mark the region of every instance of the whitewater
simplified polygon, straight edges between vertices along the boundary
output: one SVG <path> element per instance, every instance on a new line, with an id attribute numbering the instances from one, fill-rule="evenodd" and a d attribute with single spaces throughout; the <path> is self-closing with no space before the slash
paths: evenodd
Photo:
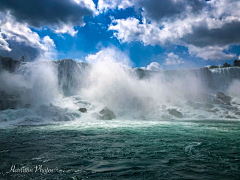
<path id="1" fill-rule="evenodd" d="M 240 67 L 235 67 L 210 69 L 207 67 L 195 69 L 150 71 L 143 69 L 134 69 L 126 62 L 109 59 L 100 61 L 90 64 L 67 59 L 55 61 L 22 62 L 13 73 L 3 70 L 0 75 L 0 97 L 1 101 L 0 122 L 0 157 L 1 161 L 0 170 L 0 179 L 145 179 L 238 179 L 240 174 L 240 120 Z M 107 113 L 112 112 L 115 114 L 104 119 L 101 111 L 107 108 Z M 81 112 L 80 108 L 86 109 L 86 112 Z"/>

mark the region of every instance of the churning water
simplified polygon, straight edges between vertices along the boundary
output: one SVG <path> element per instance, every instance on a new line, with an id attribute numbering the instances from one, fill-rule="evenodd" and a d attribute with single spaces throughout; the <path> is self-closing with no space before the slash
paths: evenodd
<path id="1" fill-rule="evenodd" d="M 240 122 L 236 121 L 215 121 L 211 120 L 187 121 L 165 121 L 127 120 L 122 121 L 118 120 L 108 121 L 85 121 L 81 121 L 56 125 L 34 126 L 24 126 L 12 129 L 5 129 L 0 131 L 1 149 L 0 153 L 1 163 L 0 167 L 1 173 L 0 179 L 239 179 L 240 173 Z M 33 169 L 33 172 L 12 172 L 15 164 L 15 171 L 20 168 Z M 41 165 L 43 169 L 36 168 Z"/>

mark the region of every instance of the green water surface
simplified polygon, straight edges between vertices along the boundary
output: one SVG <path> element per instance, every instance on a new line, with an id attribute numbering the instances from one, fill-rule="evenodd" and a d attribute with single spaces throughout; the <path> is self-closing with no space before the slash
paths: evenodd
<path id="1" fill-rule="evenodd" d="M 123 121 L 110 121 L 105 123 L 108 125 L 88 125 L 79 123 L 78 125 L 55 125 L 33 126 L 22 126 L 14 128 L 0 130 L 0 179 L 110 179 L 219 179 L 240 179 L 240 122 L 236 121 L 215 121 L 211 120 L 197 121 L 192 121 L 165 121 L 157 122 L 145 121 L 128 123 Z M 34 172 L 13 172 L 13 165 L 17 169 L 24 168 L 32 169 Z M 37 166 L 43 168 L 35 171 Z"/>

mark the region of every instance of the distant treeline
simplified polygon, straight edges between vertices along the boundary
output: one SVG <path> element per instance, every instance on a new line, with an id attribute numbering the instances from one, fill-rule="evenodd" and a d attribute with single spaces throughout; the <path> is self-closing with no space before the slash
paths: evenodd
<path id="1" fill-rule="evenodd" d="M 231 65 L 225 62 L 222 66 L 218 66 L 214 65 L 209 67 L 209 69 L 218 68 L 232 67 L 240 67 L 240 60 L 235 60 L 233 63 L 233 65 Z"/>

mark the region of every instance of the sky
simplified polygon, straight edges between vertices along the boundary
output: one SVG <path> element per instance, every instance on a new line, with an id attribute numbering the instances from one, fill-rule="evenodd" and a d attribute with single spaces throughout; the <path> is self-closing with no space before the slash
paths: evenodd
<path id="1" fill-rule="evenodd" d="M 23 55 L 26 61 L 47 60 L 54 60 L 66 58 L 70 58 L 78 61 L 89 62 L 88 59 L 109 56 L 119 59 L 122 57 L 129 59 L 132 67 L 140 67 L 151 70 L 170 69 L 196 68 L 211 65 L 219 65 L 226 62 L 232 64 L 234 60 L 240 58 L 240 0 L 60 0 L 43 0 L 39 1 L 27 0 L 0 0 L 0 55 L 6 57 L 11 57 L 19 61 Z"/>

